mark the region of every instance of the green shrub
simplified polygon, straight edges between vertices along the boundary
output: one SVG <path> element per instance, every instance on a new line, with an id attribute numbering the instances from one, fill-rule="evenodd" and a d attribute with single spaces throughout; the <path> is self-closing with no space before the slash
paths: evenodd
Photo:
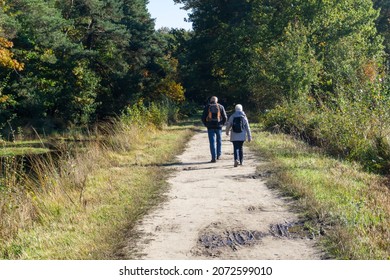
<path id="1" fill-rule="evenodd" d="M 157 102 L 152 102 L 147 106 L 141 101 L 132 105 L 128 107 L 122 112 L 121 119 L 125 124 L 137 126 L 139 128 L 144 128 L 148 126 L 153 126 L 158 129 L 162 129 L 166 125 L 175 123 L 178 121 L 180 108 L 176 103 L 167 99 L 163 101 Z"/>
<path id="2" fill-rule="evenodd" d="M 137 102 L 139 103 L 134 103 L 133 105 L 126 108 L 125 108 L 120 117 L 124 124 L 138 126 L 136 127 L 142 128 L 146 126 L 148 124 L 149 120 L 149 116 L 148 109 L 144 106 L 142 102 Z"/>
<path id="3" fill-rule="evenodd" d="M 148 109 L 148 118 L 149 123 L 155 126 L 156 128 L 161 129 L 166 125 L 168 124 L 168 118 L 169 112 L 168 107 L 161 104 L 151 103 L 151 104 Z"/>
<path id="4" fill-rule="evenodd" d="M 375 99 L 368 97 L 364 99 L 350 100 L 339 97 L 335 103 L 327 106 L 316 106 L 312 103 L 299 101 L 301 102 L 290 103 L 286 102 L 272 110 L 262 117 L 262 121 L 267 129 L 273 131 L 279 131 L 293 135 L 313 145 L 319 146 L 333 156 L 340 157 L 350 160 L 355 160 L 362 163 L 368 170 L 383 173 L 390 173 L 390 120 L 389 113 L 387 108 L 390 108 L 390 101 L 384 98 L 375 103 Z"/>

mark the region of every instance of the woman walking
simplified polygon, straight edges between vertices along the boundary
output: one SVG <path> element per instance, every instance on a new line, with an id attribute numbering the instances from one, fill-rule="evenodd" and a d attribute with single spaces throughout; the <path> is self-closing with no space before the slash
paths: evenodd
<path id="1" fill-rule="evenodd" d="M 226 135 L 230 136 L 230 140 L 233 144 L 234 158 L 234 167 L 236 167 L 243 164 L 243 145 L 247 138 L 249 143 L 252 139 L 251 132 L 248 120 L 245 113 L 244 113 L 242 105 L 238 104 L 235 107 L 235 112 L 230 116 L 228 121 L 226 124 Z"/>

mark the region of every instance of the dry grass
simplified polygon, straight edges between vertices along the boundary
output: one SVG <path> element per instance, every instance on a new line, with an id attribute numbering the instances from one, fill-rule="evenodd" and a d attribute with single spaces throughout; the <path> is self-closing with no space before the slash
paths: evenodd
<path id="1" fill-rule="evenodd" d="M 147 128 L 143 130 L 116 122 L 100 129 L 99 134 L 93 139 L 98 139 L 79 149 L 70 149 L 64 144 L 58 156 L 41 157 L 33 162 L 31 173 L 26 173 L 20 165 L 11 158 L 9 165 L 3 165 L 0 193 L 0 258 L 5 259 L 108 259 L 116 257 L 115 251 L 124 241 L 126 230 L 160 198 L 160 194 L 166 185 L 165 180 L 167 175 L 158 165 L 173 159 L 176 154 L 182 150 L 188 138 L 192 134 L 191 129 L 173 128 L 162 130 Z"/>
<path id="2" fill-rule="evenodd" d="M 256 140 L 251 146 L 271 161 L 266 169 L 274 170 L 270 183 L 282 189 L 297 199 L 302 211 L 315 223 L 314 230 L 319 234 L 325 234 L 322 239 L 331 258 L 344 259 L 390 259 L 390 193 L 386 178 L 365 172 L 359 164 L 337 160 L 326 156 L 317 149 L 308 146 L 285 135 L 265 133 L 256 133 Z"/>

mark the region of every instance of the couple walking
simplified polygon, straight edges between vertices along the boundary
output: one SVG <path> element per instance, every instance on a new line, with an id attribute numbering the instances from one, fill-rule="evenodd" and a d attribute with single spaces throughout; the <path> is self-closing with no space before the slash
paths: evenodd
<path id="1" fill-rule="evenodd" d="M 226 135 L 230 135 L 230 140 L 233 144 L 234 162 L 234 166 L 242 165 L 243 161 L 243 144 L 247 138 L 250 143 L 252 138 L 249 123 L 243 109 L 242 105 L 238 104 L 235 107 L 235 111 L 228 119 L 224 107 L 218 103 L 218 98 L 214 96 L 210 98 L 210 102 L 204 109 L 202 116 L 202 122 L 207 127 L 211 156 L 211 162 L 215 162 L 222 156 L 222 128 L 226 123 Z"/>

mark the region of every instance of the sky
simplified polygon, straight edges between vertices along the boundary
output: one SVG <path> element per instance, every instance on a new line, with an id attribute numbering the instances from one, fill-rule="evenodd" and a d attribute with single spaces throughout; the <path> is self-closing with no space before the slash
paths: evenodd
<path id="1" fill-rule="evenodd" d="M 183 6 L 181 5 L 175 4 L 173 0 L 149 0 L 148 9 L 151 17 L 155 19 L 156 29 L 163 27 L 176 28 L 192 29 L 192 24 L 184 21 L 184 18 L 188 18 L 187 17 L 188 12 L 179 8 Z"/>

